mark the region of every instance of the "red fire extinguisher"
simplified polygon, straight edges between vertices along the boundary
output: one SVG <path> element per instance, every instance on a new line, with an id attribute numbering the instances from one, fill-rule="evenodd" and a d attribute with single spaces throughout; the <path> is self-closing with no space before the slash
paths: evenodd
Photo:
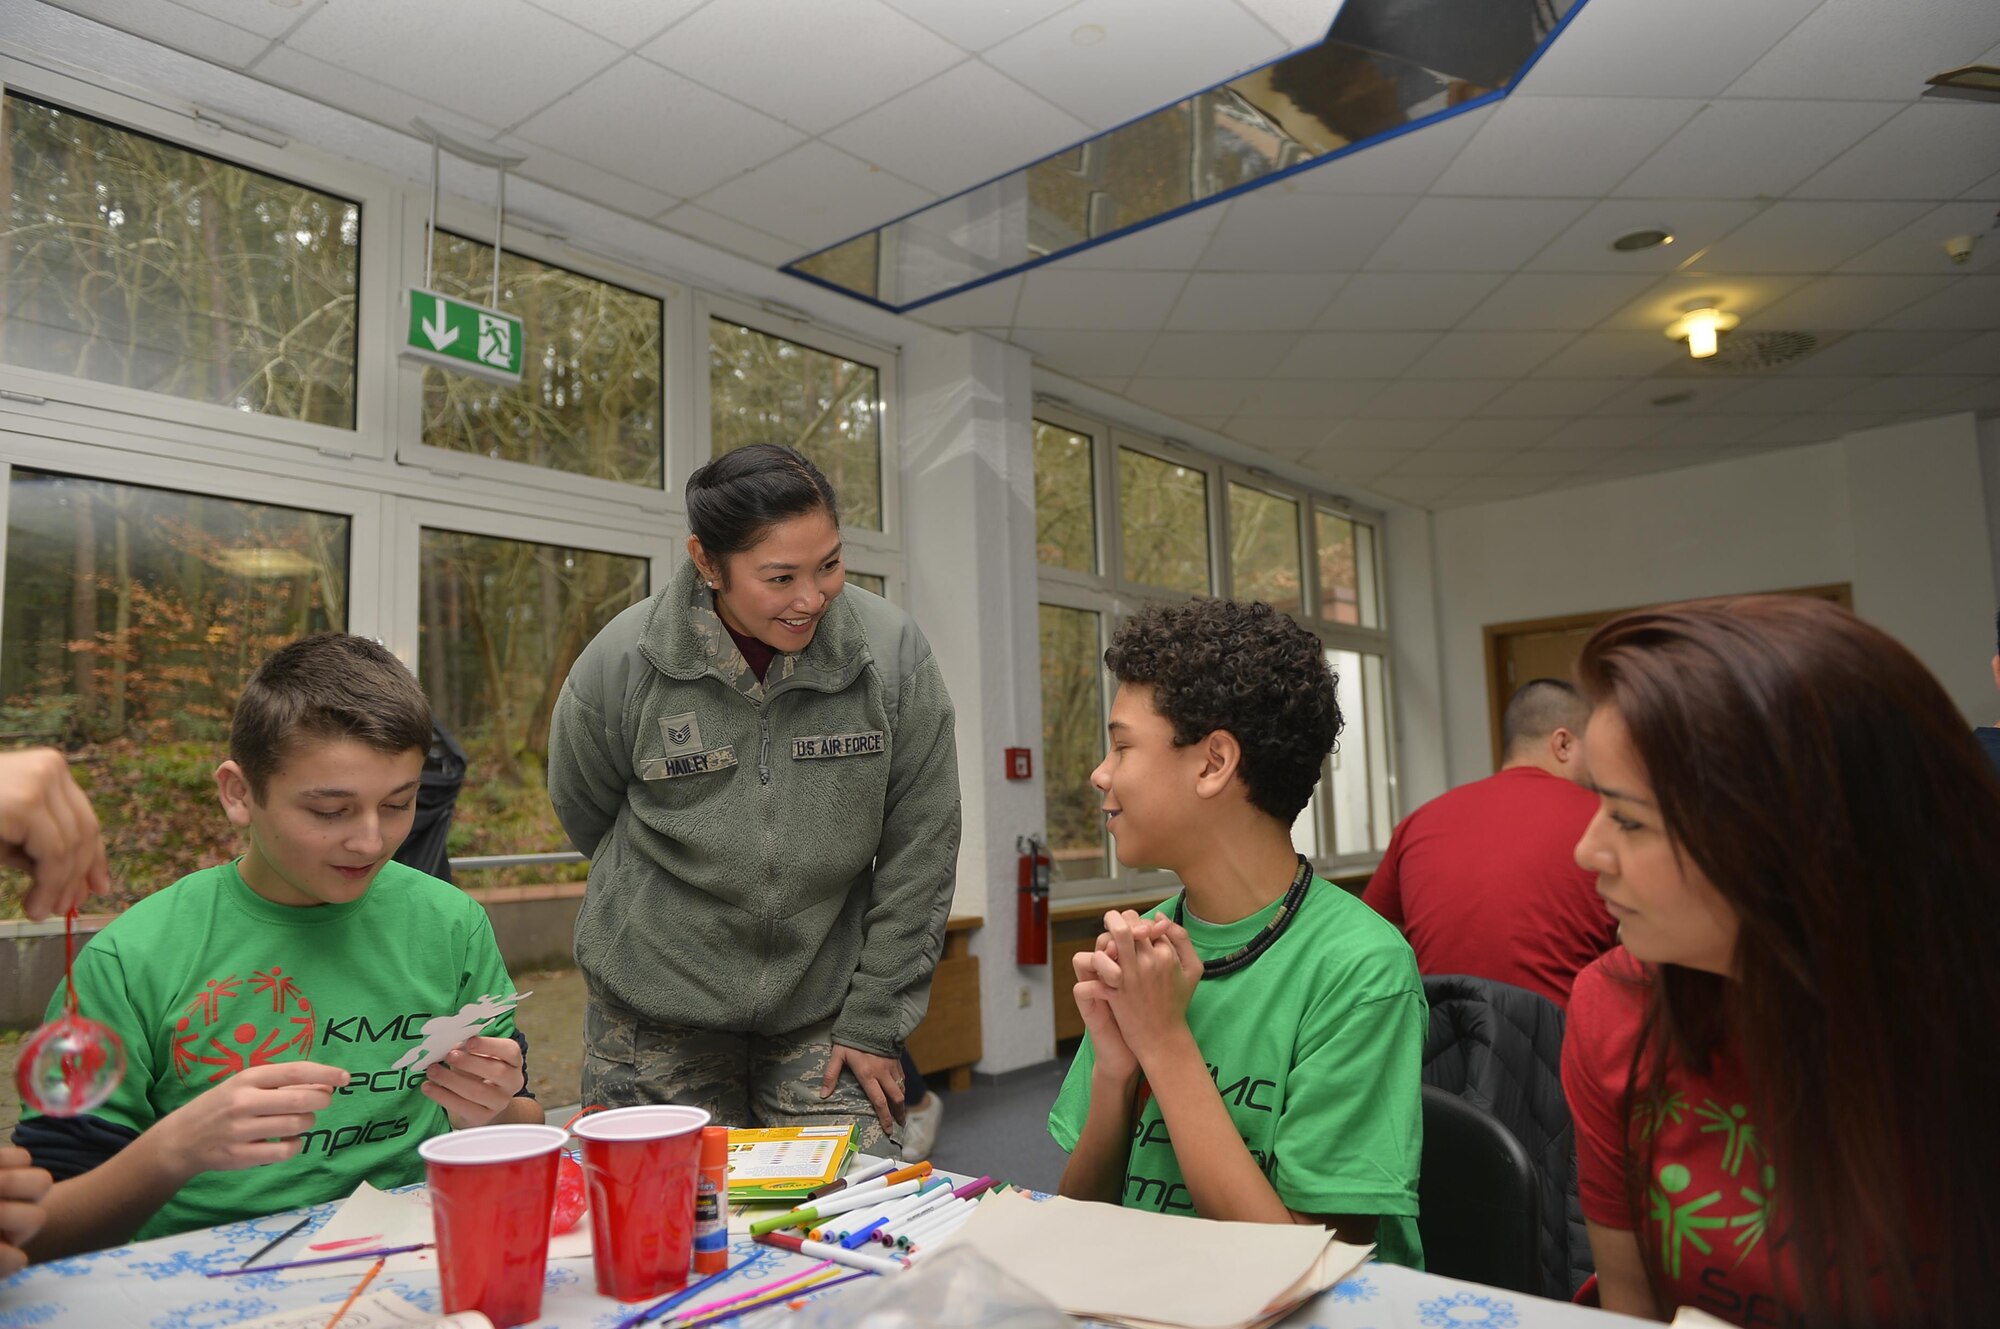
<path id="1" fill-rule="evenodd" d="M 1017 963 L 1023 966 L 1049 964 L 1049 895 L 1052 860 L 1045 845 L 1035 836 L 1017 837 L 1018 867 L 1017 903 Z"/>

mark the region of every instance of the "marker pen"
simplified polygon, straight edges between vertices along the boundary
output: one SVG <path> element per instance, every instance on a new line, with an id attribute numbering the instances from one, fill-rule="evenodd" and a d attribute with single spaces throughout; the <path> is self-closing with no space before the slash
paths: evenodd
<path id="1" fill-rule="evenodd" d="M 797 1253 L 813 1259 L 825 1260 L 855 1268 L 883 1274 L 901 1273 L 907 1266 L 902 1260 L 799 1238 L 786 1233 L 772 1232 L 756 1238 L 759 1242 Z"/>

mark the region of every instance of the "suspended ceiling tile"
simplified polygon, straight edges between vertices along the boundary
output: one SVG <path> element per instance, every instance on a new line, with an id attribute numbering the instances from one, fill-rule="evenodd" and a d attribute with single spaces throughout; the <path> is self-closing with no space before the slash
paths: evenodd
<path id="1" fill-rule="evenodd" d="M 665 227 L 730 252 L 775 266 L 798 256 L 800 247 L 794 243 L 732 219 L 726 218 L 693 204 L 682 204 L 657 219 Z"/>
<path id="2" fill-rule="evenodd" d="M 1430 197 L 1419 201 L 1370 259 L 1366 268 L 1377 271 L 1433 271 L 1445 266 L 1462 272 L 1515 271 L 1556 234 L 1580 217 L 1590 204 L 1582 200 L 1487 199 Z"/>
<path id="3" fill-rule="evenodd" d="M 701 6 L 706 0 L 528 0 L 531 4 L 607 39 L 628 50 L 637 48 Z M 238 0 L 221 0 L 235 5 Z"/>
<path id="4" fill-rule="evenodd" d="M 1315 325 L 1318 329 L 1332 331 L 1443 330 L 1452 327 L 1506 278 L 1497 274 L 1359 273 L 1347 280 Z"/>
<path id="5" fill-rule="evenodd" d="M 1634 332 L 1598 330 L 1582 335 L 1535 371 L 1537 376 L 1555 378 L 1646 377 L 1686 356 L 1685 349 L 1667 340 L 1661 332 Z"/>
<path id="6" fill-rule="evenodd" d="M 1733 413 L 1732 400 L 1759 381 L 1752 377 L 1710 375 L 1705 373 L 1698 378 L 1669 375 L 1643 379 L 1627 385 L 1597 403 L 1591 410 L 1593 417 L 1631 416 L 1668 422 L 1684 414 Z M 1660 398 L 1685 398 L 1664 406 L 1655 404 Z"/>
<path id="7" fill-rule="evenodd" d="M 1440 446 L 1407 455 L 1388 473 L 1395 476 L 1448 476 L 1467 477 L 1494 473 L 1505 459 L 1506 453 L 1488 449 L 1462 450 L 1447 450 Z"/>
<path id="8" fill-rule="evenodd" d="M 1659 96 L 1706 97 L 1717 95 L 1818 5 L 1819 0 L 1764 0 L 1749 6 L 1734 0 L 1684 0 L 1671 4 L 1651 4 L 1638 0 L 1590 0 L 1521 81 L 1520 90 L 1540 95 Z"/>
<path id="9" fill-rule="evenodd" d="M 620 47 L 518 0 L 427 0 L 419 6 L 400 0 L 344 0 L 314 11 L 285 41 L 285 46 L 447 107 L 480 122 L 509 128 L 603 70 L 625 54 Z"/>
<path id="10" fill-rule="evenodd" d="M 1201 259 L 1200 268 L 1209 271 L 1296 272 L 1353 272 L 1361 267 L 1410 211 L 1416 200 L 1405 196 L 1363 196 L 1350 198 L 1315 194 L 1289 193 L 1265 187 L 1234 199 Z"/>
<path id="11" fill-rule="evenodd" d="M 1511 419 L 1471 419 L 1455 423 L 1437 442 L 1438 448 L 1452 450 L 1491 450 L 1515 452 L 1543 444 L 1570 423 L 1562 418 L 1528 417 Z"/>
<path id="12" fill-rule="evenodd" d="M 1244 10 L 1225 0 L 1195 0 L 1179 5 L 1171 21 L 1164 21 L 1155 0 L 1083 0 L 986 51 L 986 62 L 1098 129 L 1107 129 L 1155 110 L 1279 56 L 1288 44 Z"/>
<path id="13" fill-rule="evenodd" d="M 1765 430 L 1766 422 L 1759 417 L 1711 415 L 1684 417 L 1674 420 L 1648 440 L 1648 447 L 1715 449 L 1729 447 Z"/>
<path id="14" fill-rule="evenodd" d="M 1117 396 L 1123 396 L 1131 380 L 1124 377 L 1105 378 L 1093 377 L 1082 377 L 1079 381 L 1098 388 Z"/>
<path id="15" fill-rule="evenodd" d="M 1508 387 L 1506 380 L 1420 380 L 1404 379 L 1390 384 L 1355 414 L 1362 418 L 1422 418 L 1449 419 L 1467 417 Z"/>
<path id="16" fill-rule="evenodd" d="M 1554 196 L 1593 197 L 1604 195 L 1665 142 L 1702 107 L 1700 101 L 1630 97 L 1578 97 L 1540 98 L 1517 93 L 1504 101 L 1432 187 L 1433 194 L 1531 198 Z"/>
<path id="17" fill-rule="evenodd" d="M 1851 99 L 1911 100 L 1924 91 L 1924 80 L 1936 72 L 1957 67 L 2000 37 L 2000 12 L 1987 0 L 1927 0 L 1923 3 L 1883 4 L 1876 0 L 1826 0 L 1727 89 L 1731 97 L 1818 97 L 1834 87 Z"/>
<path id="18" fill-rule="evenodd" d="M 1580 331 L 1594 326 L 1654 284 L 1651 274 L 1557 274 L 1537 273 L 1512 276 L 1458 324 L 1463 331 Z"/>
<path id="19" fill-rule="evenodd" d="M 1517 382 L 1482 406 L 1480 415 L 1488 417 L 1532 417 L 1581 415 L 1621 388 L 1627 380 L 1609 376 L 1589 378 L 1527 379 Z"/>
<path id="20" fill-rule="evenodd" d="M 1301 171 L 1272 187 L 1310 193 L 1357 194 L 1420 194 L 1426 192 L 1495 111 L 1489 103 L 1401 133 L 1395 137 Z"/>
<path id="21" fill-rule="evenodd" d="M 1794 197 L 1840 199 L 1949 199 L 1978 184 L 2000 158 L 2000 115 L 1988 104 L 1950 101 L 1926 101 L 1910 106 L 1792 190 Z"/>
<path id="22" fill-rule="evenodd" d="M 174 0 L 178 6 L 253 32 L 271 40 L 281 37 L 307 13 L 319 6 L 322 0 L 294 0 L 289 4 L 252 4 L 239 0 Z M 64 8 L 77 8 L 65 2 Z M 148 7 L 160 8 L 157 4 Z"/>
<path id="23" fill-rule="evenodd" d="M 1156 334 L 1148 332 L 1091 332 L 1019 328 L 1008 334 L 1010 340 L 1034 352 L 1044 363 L 1065 373 L 1110 376 L 1129 376 L 1139 372 Z"/>
<path id="24" fill-rule="evenodd" d="M 1157 329 L 1162 325 L 1187 279 L 1180 273 L 1125 272 L 1072 272 L 1041 268 L 1025 273 L 1025 285 L 1015 318 L 1023 326 L 1050 328 Z"/>
<path id="25" fill-rule="evenodd" d="M 1731 414 L 1769 416 L 1826 411 L 1832 404 L 1854 390 L 1863 380 L 1858 377 L 1820 374 L 1811 357 L 1800 362 L 1798 373 L 1775 376 L 1749 386 L 1733 395 L 1729 403 Z"/>
<path id="26" fill-rule="evenodd" d="M 1653 200 L 1607 200 L 1597 204 L 1554 239 L 1525 266 L 1530 271 L 1549 271 L 1659 274 L 1672 271 L 1756 214 L 1763 205 L 1746 201 L 1674 198 Z M 1673 236 L 1672 242 L 1641 250 L 1617 251 L 1611 244 L 1622 236 L 1644 230 L 1665 230 Z"/>
<path id="27" fill-rule="evenodd" d="M 1548 448 L 1585 449 L 1602 452 L 1626 449 L 1639 445 L 1671 423 L 1670 416 L 1654 417 L 1590 417 L 1568 421 L 1545 437 L 1541 446 Z"/>
<path id="28" fill-rule="evenodd" d="M 1315 447 L 1331 432 L 1331 424 L 1324 418 L 1236 418 L 1224 428 L 1229 436 L 1263 449 L 1292 452 Z"/>
<path id="29" fill-rule="evenodd" d="M 877 0 L 813 0 L 809 5 L 783 0 L 733 0 L 701 9 L 640 50 L 648 58 L 811 133 L 820 133 L 922 82 L 965 58 L 957 47 Z M 900 210 L 890 209 L 873 219 L 879 223 Z"/>
<path id="30" fill-rule="evenodd" d="M 1346 449 L 1392 450 L 1402 452 L 1429 445 L 1449 429 L 1452 423 L 1450 419 L 1403 418 L 1379 420 L 1353 420 L 1343 423 L 1328 443 Z"/>
<path id="31" fill-rule="evenodd" d="M 913 316 L 933 325 L 961 328 L 1011 325 L 1025 280 L 1024 276 L 1016 275 L 982 285 L 914 310 Z"/>
<path id="32" fill-rule="evenodd" d="M 1792 329 L 1822 331 L 1854 330 L 1869 327 L 1951 283 L 1950 276 L 1910 274 L 1880 275 L 1835 274 L 1816 279 L 1744 321 L 1748 329 Z"/>
<path id="33" fill-rule="evenodd" d="M 968 61 L 825 134 L 826 141 L 946 195 L 967 189 L 1060 150 L 1090 135 L 1089 127 L 981 62 Z"/>
<path id="34" fill-rule="evenodd" d="M 1325 38 L 1340 8 L 1340 0 L 1238 0 L 1244 7 L 1270 27 L 1294 50 L 1314 45 Z"/>
<path id="35" fill-rule="evenodd" d="M 1605 320 L 1598 331 L 1654 332 L 1663 336 L 1665 327 L 1677 319 L 1687 306 L 1697 303 L 1714 303 L 1717 307 L 1747 318 L 1807 283 L 1811 278 L 1801 275 L 1768 275 L 1748 276 L 1703 271 L 1678 273 L 1663 279 Z"/>
<path id="36" fill-rule="evenodd" d="M 1278 418 L 1329 420 L 1354 414 L 1383 390 L 1387 383 L 1379 378 L 1329 381 L 1297 380 L 1269 380 L 1252 386 L 1235 416 L 1236 420 Z"/>
<path id="37" fill-rule="evenodd" d="M 979 51 L 1011 36 L 1071 4 L 1075 0 L 982 0 L 978 3 L 968 3 L 964 0 L 884 0 L 893 8 L 967 51 Z"/>
<path id="38" fill-rule="evenodd" d="M 1287 357 L 1270 371 L 1275 378 L 1350 379 L 1387 379 L 1403 373 L 1437 340 L 1438 334 L 1411 332 L 1360 333 L 1352 332 L 1315 332 L 1302 337 Z"/>
<path id="39" fill-rule="evenodd" d="M 1332 447 L 1326 440 L 1301 459 L 1323 474 L 1342 478 L 1365 479 L 1384 474 L 1407 454 L 1397 450 Z"/>
<path id="40" fill-rule="evenodd" d="M 1979 375 L 2000 373 L 2000 330 L 1969 337 L 1962 336 L 1956 345 L 1922 362 L 1920 366 L 1926 373 Z M 1877 335 L 1936 336 L 1949 334 L 1927 333 L 1884 334 Z"/>
<path id="41" fill-rule="evenodd" d="M 1461 482 L 1448 477 L 1441 478 L 1404 476 L 1386 476 L 1371 482 L 1371 486 L 1390 498 L 1419 507 L 1428 506 Z"/>
<path id="42" fill-rule="evenodd" d="M 1992 201 L 2000 199 L 2000 172 L 1996 172 L 1965 193 L 1964 198 Z"/>
<path id="43" fill-rule="evenodd" d="M 270 45 L 270 35 L 250 30 L 251 23 L 226 22 L 207 13 L 157 0 L 63 0 L 60 8 L 129 33 L 226 66 L 241 68 L 253 63 Z"/>
<path id="44" fill-rule="evenodd" d="M 1225 419 L 1236 411 L 1256 381 L 1246 379 L 1193 378 L 1137 378 L 1133 382 L 1128 394 L 1133 401 L 1180 417 L 1219 416 Z"/>
<path id="45" fill-rule="evenodd" d="M 1257 377 L 1269 374 L 1299 340 L 1297 333 L 1210 333 L 1168 332 L 1157 335 L 1141 371 L 1146 376 L 1179 376 Z"/>
<path id="46" fill-rule="evenodd" d="M 698 200 L 708 210 L 746 222 L 800 244 L 803 249 L 815 249 L 841 241 L 875 224 L 885 215 L 897 215 L 920 207 L 933 200 L 930 194 L 818 141 L 807 143 L 708 192 Z"/>
<path id="47" fill-rule="evenodd" d="M 1507 501 L 1539 494 L 1556 487 L 1558 479 L 1552 476 L 1511 474 L 1503 476 L 1475 477 L 1452 489 L 1436 501 L 1439 509 L 1450 509 L 1487 503 Z"/>
<path id="48" fill-rule="evenodd" d="M 1197 209 L 1062 258 L 1050 266 L 1064 270 L 1128 270 L 1132 269 L 1183 270 L 1193 269 L 1229 206 L 1224 204 Z"/>
<path id="49" fill-rule="evenodd" d="M 1165 326 L 1177 330 L 1302 330 L 1310 327 L 1344 281 L 1341 275 L 1281 274 L 1195 273 L 1189 278 Z"/>
<path id="50" fill-rule="evenodd" d="M 271 49 L 252 71 L 254 77 L 285 90 L 353 111 L 374 122 L 410 134 L 410 120 L 422 117 L 443 130 L 478 140 L 494 141 L 499 131 L 494 126 L 473 121 L 462 115 L 281 45 Z"/>
<path id="51" fill-rule="evenodd" d="M 2000 212 L 1991 201 L 1961 200 L 1943 204 L 1878 244 L 1858 254 L 1840 266 L 1843 273 L 1893 272 L 1963 274 L 2000 268 L 2000 230 L 1993 229 Z M 1965 263 L 1952 262 L 1944 243 L 1947 238 L 1968 233 L 1978 238 L 1972 255 Z"/>
<path id="52" fill-rule="evenodd" d="M 1926 375 L 1904 375 L 1864 380 L 1858 389 L 1839 398 L 1837 404 L 1842 411 L 1869 412 L 1925 412 L 1942 413 L 1954 408 L 1950 404 L 1970 390 L 1964 378 Z"/>
<path id="53" fill-rule="evenodd" d="M 630 56 L 522 124 L 516 136 L 681 198 L 693 198 L 775 157 L 805 140 L 798 130 L 644 59 Z"/>
<path id="54" fill-rule="evenodd" d="M 1760 446 L 1797 446 L 1832 441 L 1848 434 L 1878 427 L 1892 418 L 1886 413 L 1821 413 L 1817 414 L 1796 414 L 1751 437 L 1747 442 Z"/>
<path id="55" fill-rule="evenodd" d="M 574 160 L 557 152 L 504 137 L 499 144 L 523 155 L 526 159 L 515 171 L 520 177 L 538 182 L 579 198 L 585 198 L 634 217 L 654 218 L 679 203 L 675 197 L 617 175 L 591 164 Z"/>
<path id="56" fill-rule="evenodd" d="M 1785 200 L 1771 206 L 1711 248 L 1700 260 L 1703 266 L 1714 271 L 1752 273 L 1815 273 L 1828 271 L 1898 231 L 1929 210 L 1923 203 L 1866 201 L 1834 202 Z"/>
<path id="57" fill-rule="evenodd" d="M 1977 330 L 2000 328 L 2000 275 L 1974 275 L 1955 278 L 1950 286 L 1885 320 L 1885 326 L 1902 329 L 1954 329 Z"/>
<path id="58" fill-rule="evenodd" d="M 1867 330 L 1855 332 L 1785 368 L 1782 373 L 1788 376 L 1856 376 L 1892 374 L 1919 367 L 1929 373 L 1986 372 L 1974 369 L 1962 370 L 1938 367 L 1951 353 L 1967 344 L 1964 333 L 1949 331 L 1901 331 Z M 2000 334 L 1996 334 L 1991 365 L 2000 371 Z"/>
<path id="59" fill-rule="evenodd" d="M 1947 412 L 1968 411 L 1987 412 L 2000 410 L 2000 376 L 1973 383 L 1955 396 L 1943 399 L 1935 405 L 1938 410 Z"/>
<path id="60" fill-rule="evenodd" d="M 1576 334 L 1569 332 L 1496 332 L 1470 331 L 1445 333 L 1407 370 L 1411 379 L 1511 378 L 1526 374 L 1565 346 Z"/>
<path id="61" fill-rule="evenodd" d="M 1898 112 L 1893 103 L 1822 100 L 1801 101 L 1725 100 L 1708 105 L 1611 192 L 1616 196 L 1673 199 L 1746 199 L 1783 196 L 1819 168 L 1859 143 Z"/>

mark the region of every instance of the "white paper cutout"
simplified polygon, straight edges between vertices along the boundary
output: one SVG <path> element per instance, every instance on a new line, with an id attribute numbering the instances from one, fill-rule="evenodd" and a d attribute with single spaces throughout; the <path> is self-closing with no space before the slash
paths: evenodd
<path id="1" fill-rule="evenodd" d="M 512 1011 L 517 1004 L 533 993 L 522 992 L 499 996 L 487 994 L 466 1005 L 455 1014 L 434 1016 L 422 1025 L 423 1043 L 407 1051 L 390 1069 L 399 1071 L 412 1067 L 423 1070 L 444 1059 L 448 1053 L 468 1039 L 478 1034 L 491 1021 Z"/>

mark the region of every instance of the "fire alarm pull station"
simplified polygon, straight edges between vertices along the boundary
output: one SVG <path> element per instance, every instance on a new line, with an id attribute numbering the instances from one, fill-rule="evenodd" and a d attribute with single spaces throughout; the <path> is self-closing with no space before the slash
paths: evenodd
<path id="1" fill-rule="evenodd" d="M 1023 747 L 1010 747 L 1005 749 L 1005 777 L 1010 780 L 1026 780 L 1032 778 L 1032 758 L 1030 749 Z"/>
<path id="2" fill-rule="evenodd" d="M 1017 900 L 1017 964 L 1024 966 L 1049 964 L 1050 921 L 1049 916 L 1049 895 L 1052 860 L 1045 845 L 1035 836 L 1016 837 L 1019 857 Z"/>

